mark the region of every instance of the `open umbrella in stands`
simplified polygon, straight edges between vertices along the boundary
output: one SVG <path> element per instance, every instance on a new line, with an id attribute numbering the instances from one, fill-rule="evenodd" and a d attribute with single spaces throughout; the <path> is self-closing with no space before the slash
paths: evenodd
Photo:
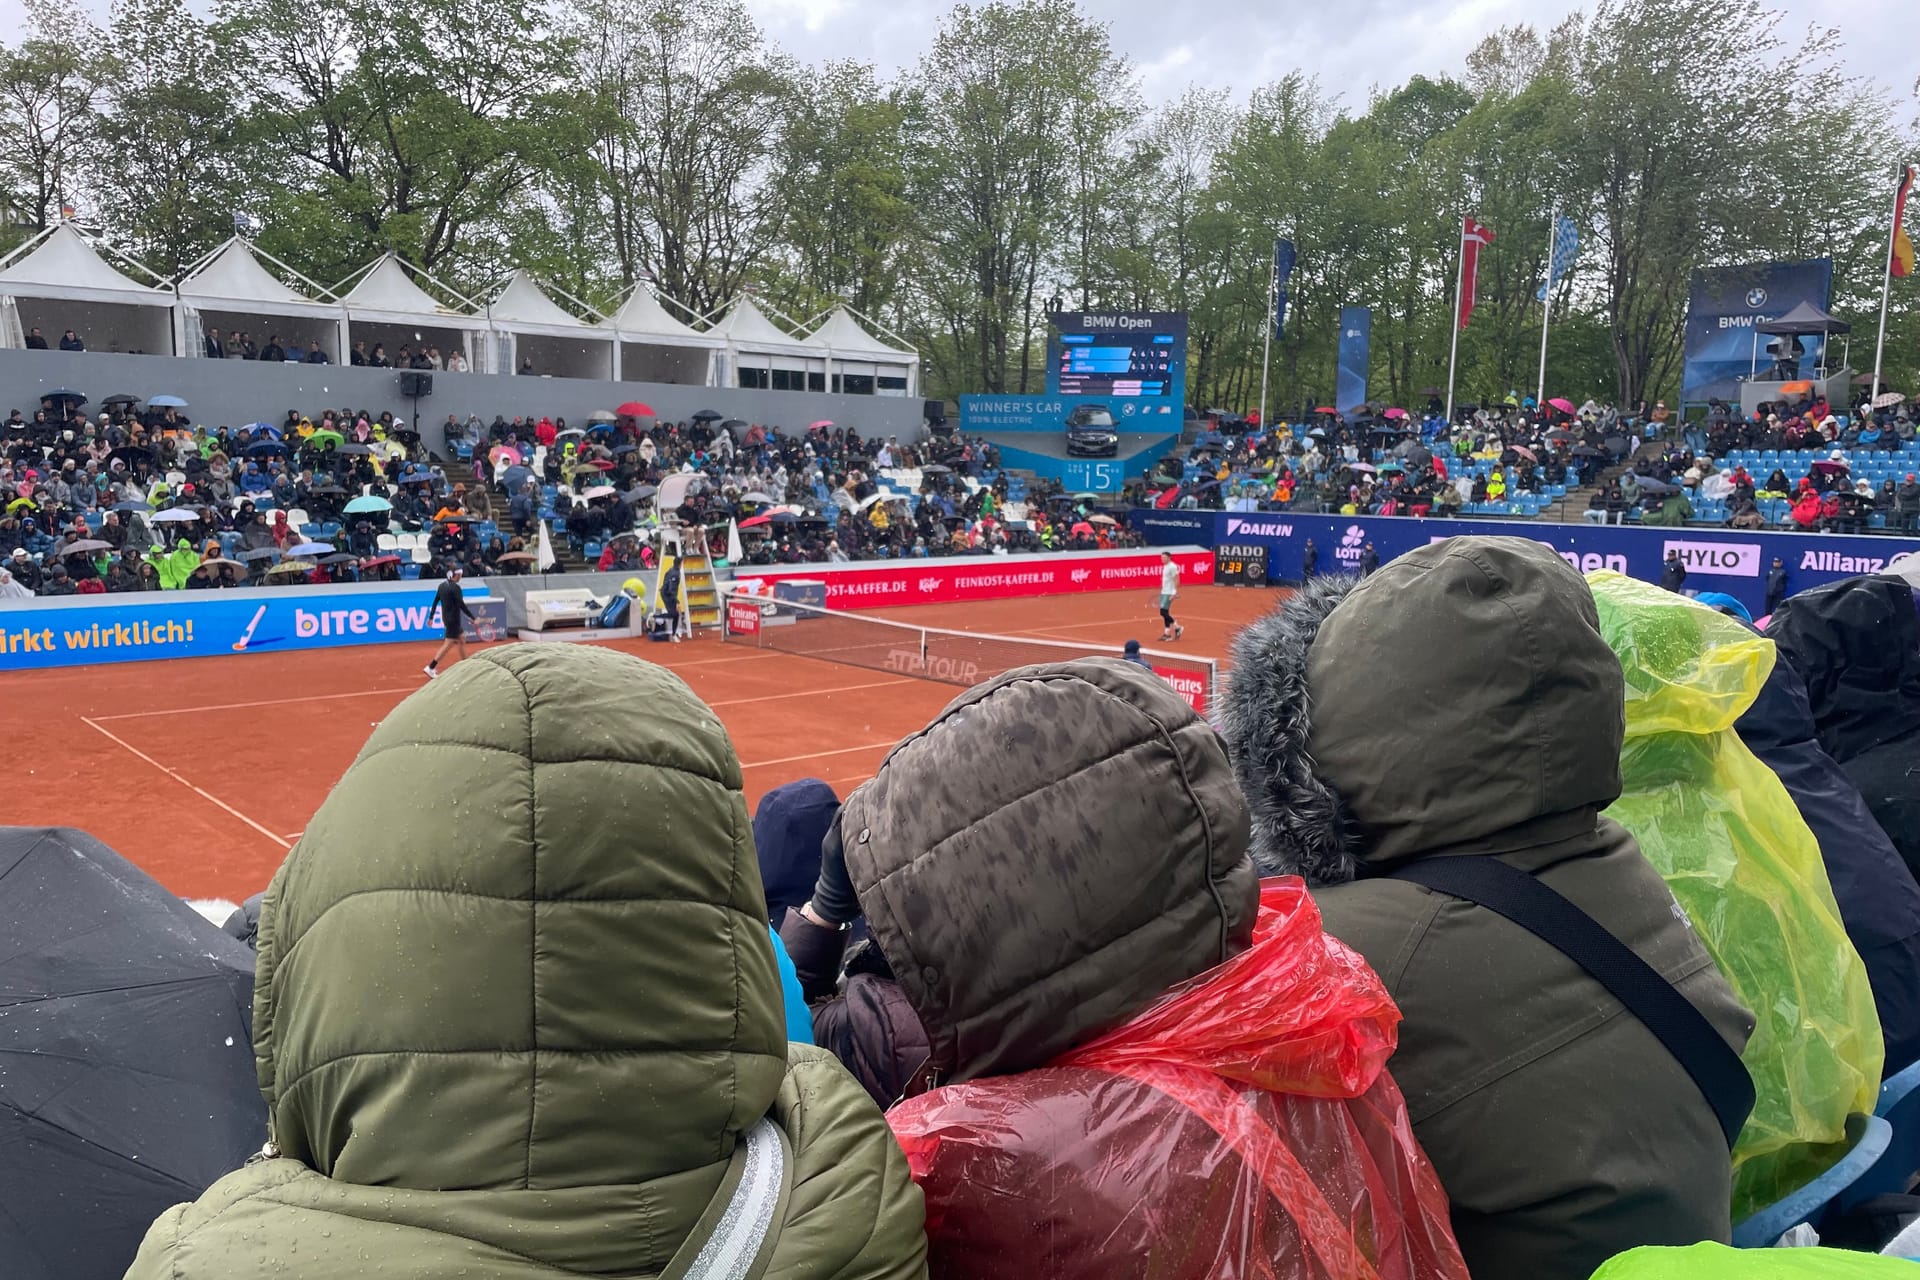
<path id="1" fill-rule="evenodd" d="M 348 502 L 343 509 L 346 513 L 354 514 L 387 512 L 391 510 L 391 502 L 385 498 L 375 495 L 363 495 Z"/>
<path id="2" fill-rule="evenodd" d="M 1887 391 L 1875 396 L 1871 402 L 1871 407 L 1875 409 L 1889 408 L 1898 405 L 1903 402 L 1905 398 L 1903 394 L 1895 391 Z"/>
<path id="3" fill-rule="evenodd" d="M 172 395 L 158 395 L 150 398 L 147 403 L 150 408 L 170 408 L 183 409 L 189 407 L 187 401 L 180 397 Z"/>
<path id="4" fill-rule="evenodd" d="M 106 407 L 113 407 L 138 403 L 138 397 L 127 393 L 116 393 L 104 397 L 100 403 Z"/>
<path id="5" fill-rule="evenodd" d="M 317 556 L 331 554 L 335 549 L 332 544 L 321 542 L 307 542 L 292 546 L 287 553 L 292 556 Z"/>
<path id="6" fill-rule="evenodd" d="M 590 502 L 598 499 L 615 497 L 616 489 L 610 485 L 594 485 L 581 492 L 581 497 Z"/>
<path id="7" fill-rule="evenodd" d="M 0 1235 L 0 1254 L 8 1280 L 62 1280 L 123 1275 L 153 1219 L 175 1203 L 191 1200 L 261 1147 L 266 1138 L 264 1106 L 256 1083 L 251 1041 L 252 952 L 98 841 L 68 829 L 0 828 L 0 935 L 8 940 L 0 961 Z"/>
<path id="8" fill-rule="evenodd" d="M 82 539 L 69 544 L 63 551 L 62 555 L 84 554 L 114 549 L 110 543 L 96 539 Z"/>
<path id="9" fill-rule="evenodd" d="M 1515 453 L 1532 461 L 1538 461 L 1537 456 L 1533 450 L 1525 446 L 1517 445 L 1510 446 Z"/>
<path id="10" fill-rule="evenodd" d="M 655 410 L 644 402 L 630 401 L 618 405 L 615 411 L 619 416 L 634 417 L 655 417 Z"/>
<path id="11" fill-rule="evenodd" d="M 719 412 L 709 408 L 698 411 L 692 415 L 691 420 L 698 422 L 707 422 L 723 420 L 724 415 Z"/>
<path id="12" fill-rule="evenodd" d="M 183 508 L 171 508 L 154 514 L 149 517 L 150 523 L 161 523 L 199 521 L 202 517 L 198 512 Z"/>
<path id="13" fill-rule="evenodd" d="M 84 392 L 65 388 L 59 388 L 39 394 L 42 401 L 57 401 L 69 403 L 75 408 L 88 402 Z"/>
<path id="14" fill-rule="evenodd" d="M 1570 415 L 1576 413 L 1576 408 L 1571 401 L 1565 398 L 1553 398 L 1546 401 L 1550 407 Z"/>
<path id="15" fill-rule="evenodd" d="M 606 423 L 615 421 L 618 416 L 615 412 L 604 410 L 595 410 L 588 415 L 588 421 L 596 423 Z"/>

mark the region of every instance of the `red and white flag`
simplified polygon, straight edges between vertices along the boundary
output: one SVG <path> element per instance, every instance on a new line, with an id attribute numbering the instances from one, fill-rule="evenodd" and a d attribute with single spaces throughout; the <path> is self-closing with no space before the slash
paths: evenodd
<path id="1" fill-rule="evenodd" d="M 1493 231 L 1469 216 L 1464 219 L 1461 249 L 1462 259 L 1458 317 L 1458 327 L 1463 330 L 1467 327 L 1474 309 L 1478 251 L 1482 246 L 1491 244 L 1495 238 Z"/>

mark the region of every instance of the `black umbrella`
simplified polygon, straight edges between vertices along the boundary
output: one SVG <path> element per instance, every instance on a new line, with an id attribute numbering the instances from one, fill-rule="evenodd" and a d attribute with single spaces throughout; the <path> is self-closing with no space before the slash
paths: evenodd
<path id="1" fill-rule="evenodd" d="M 103 398 L 100 403 L 106 407 L 138 403 L 138 397 L 125 393 L 117 393 Z"/>
<path id="2" fill-rule="evenodd" d="M 323 485 L 313 488 L 310 492 L 313 497 L 338 496 L 342 497 L 346 496 L 346 490 L 337 485 Z"/>
<path id="3" fill-rule="evenodd" d="M 692 415 L 691 420 L 698 422 L 721 421 L 724 415 L 712 409 L 702 409 Z"/>
<path id="4" fill-rule="evenodd" d="M 242 561 L 250 563 L 277 558 L 278 554 L 277 548 L 263 547 L 241 552 L 237 558 Z"/>
<path id="5" fill-rule="evenodd" d="M 938 475 L 951 474 L 951 468 L 938 464 L 930 464 L 921 468 L 923 474 Z"/>
<path id="6" fill-rule="evenodd" d="M 749 423 L 744 420 L 734 418 L 724 420 L 721 424 L 723 428 L 730 430 L 739 429 L 745 429 L 749 428 Z"/>
<path id="7" fill-rule="evenodd" d="M 1653 477 L 1647 477 L 1635 476 L 1640 490 L 1644 494 L 1659 496 L 1674 493 L 1679 487 Z"/>
<path id="8" fill-rule="evenodd" d="M 135 445 L 126 445 L 112 450 L 109 455 L 109 459 L 119 459 L 131 466 L 138 462 L 154 463 L 155 455 L 151 449 Z"/>
<path id="9" fill-rule="evenodd" d="M 657 495 L 657 487 L 650 485 L 641 485 L 621 495 L 624 500 L 630 503 L 642 501 L 652 498 Z"/>
<path id="10" fill-rule="evenodd" d="M 119 1276 L 127 1269 L 151 1221 L 168 1207 L 195 1197 L 261 1147 L 266 1137 L 264 1107 L 255 1078 L 250 1029 L 253 953 L 94 838 L 68 829 L 0 828 L 0 935 L 8 939 L 0 967 L 0 1204 L 0 1253 L 8 1280 Z"/>
<path id="11" fill-rule="evenodd" d="M 356 443 L 348 443 L 336 447 L 333 451 L 337 455 L 356 456 L 367 456 L 373 454 L 373 449 L 367 445 Z"/>
<path id="12" fill-rule="evenodd" d="M 71 389 L 59 388 L 51 391 L 41 393 L 39 398 L 45 401 L 67 401 L 72 403 L 75 407 L 87 403 L 87 397 L 84 392 Z"/>
<path id="13" fill-rule="evenodd" d="M 1570 451 L 1574 457 L 1596 457 L 1603 456 L 1602 451 L 1586 444 L 1578 444 Z"/>
<path id="14" fill-rule="evenodd" d="M 110 510 L 116 512 L 136 512 L 145 513 L 150 512 L 154 509 L 148 503 L 141 501 L 125 501 L 113 505 Z"/>
<path id="15" fill-rule="evenodd" d="M 358 562 L 359 557 L 353 553 L 345 552 L 337 552 L 330 555 L 323 556 L 319 559 L 319 563 L 329 565 Z"/>
<path id="16" fill-rule="evenodd" d="M 779 511 L 770 514 L 768 518 L 771 523 L 783 524 L 798 523 L 799 517 L 790 511 Z"/>

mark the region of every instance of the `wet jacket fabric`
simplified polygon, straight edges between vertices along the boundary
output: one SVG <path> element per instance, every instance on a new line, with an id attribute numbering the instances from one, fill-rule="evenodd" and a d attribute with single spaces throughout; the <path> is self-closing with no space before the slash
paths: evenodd
<path id="1" fill-rule="evenodd" d="M 1885 1043 L 1885 1073 L 1891 1075 L 1920 1059 L 1920 885 L 1872 814 L 1858 788 L 1820 742 L 1804 682 L 1791 662 L 1784 657 L 1775 662 L 1757 699 L 1734 725 L 1743 743 L 1777 775 L 1816 838 L 1846 930 L 1867 969 Z"/>
<path id="2" fill-rule="evenodd" d="M 1873 816 L 1915 875 L 1920 877 L 1920 729 L 1920 622 L 1911 585 L 1897 575 L 1852 578 L 1791 596 L 1771 618 L 1766 633 L 1805 681 L 1820 742 L 1859 790 Z"/>
<path id="3" fill-rule="evenodd" d="M 1625 684 L 1584 580 L 1553 552 L 1524 539 L 1471 537 L 1420 547 L 1365 579 L 1319 578 L 1237 638 L 1220 723 L 1253 814 L 1253 851 L 1264 872 L 1306 875 L 1331 934 L 1357 949 L 1379 972 L 1405 1017 L 1391 1069 L 1407 1099 L 1414 1128 L 1452 1199 L 1454 1228 L 1475 1280 L 1584 1274 L 1633 1245 L 1729 1239 L 1731 1161 L 1712 1107 L 1670 1052 L 1590 976 L 1556 949 L 1489 910 L 1380 874 L 1424 857 L 1482 853 L 1531 874 L 1584 910 L 1679 988 L 1738 1051 L 1752 1026 L 1660 877 L 1624 830 L 1600 814 L 1620 793 Z"/>
<path id="4" fill-rule="evenodd" d="M 621 654 L 573 646 L 512 646 L 476 655 L 412 696 L 379 725 L 274 878 L 260 913 L 254 1029 L 257 1066 L 275 1151 L 156 1221 L 129 1275 L 136 1280 L 302 1276 L 655 1277 L 700 1246 L 744 1171 L 747 1132 L 770 1120 L 791 1160 L 766 1277 L 916 1277 L 925 1273 L 921 1199 L 878 1111 L 829 1054 L 788 1043 L 737 759 L 716 717 L 673 674 Z"/>

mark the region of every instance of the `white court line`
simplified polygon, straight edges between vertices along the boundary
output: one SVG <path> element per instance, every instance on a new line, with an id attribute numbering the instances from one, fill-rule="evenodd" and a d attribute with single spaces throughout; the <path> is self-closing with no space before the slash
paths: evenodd
<path id="1" fill-rule="evenodd" d="M 163 772 L 219 808 L 248 825 L 285 849 L 292 848 L 289 842 L 218 798 L 194 784 L 171 768 L 139 750 L 103 727 L 93 719 L 82 716 L 81 721 L 132 754 Z"/>
<path id="2" fill-rule="evenodd" d="M 864 751 L 891 748 L 899 739 L 890 739 L 883 742 L 868 744 L 841 749 L 812 753 L 750 763 L 741 765 L 743 769 L 749 769 L 794 763 L 855 753 Z"/>
<path id="3" fill-rule="evenodd" d="M 830 694 L 916 683 L 912 678 L 898 678 L 820 689 L 807 689 L 776 694 L 708 702 L 707 706 L 713 709 L 772 701 L 781 701 L 793 698 L 809 698 Z"/>
<path id="4" fill-rule="evenodd" d="M 241 709 L 251 709 L 295 703 L 410 693 L 420 686 L 415 685 L 404 688 L 379 689 L 355 692 L 304 696 L 217 705 L 175 708 L 92 717 L 94 721 L 104 722 L 135 718 L 181 714 L 190 714 Z"/>

